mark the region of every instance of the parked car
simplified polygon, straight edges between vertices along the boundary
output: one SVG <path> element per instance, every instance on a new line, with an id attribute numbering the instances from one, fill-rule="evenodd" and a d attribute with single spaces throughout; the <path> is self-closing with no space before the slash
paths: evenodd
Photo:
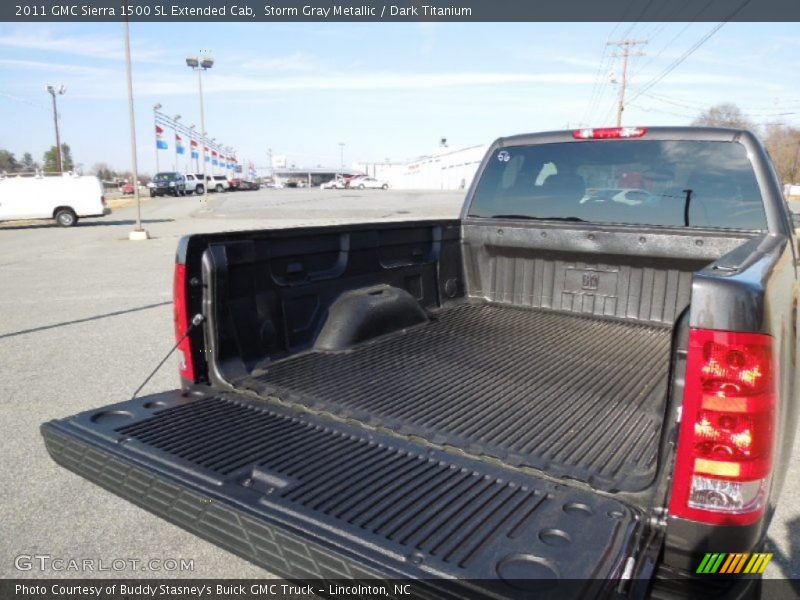
<path id="1" fill-rule="evenodd" d="M 365 174 L 356 174 L 354 175 L 347 175 L 343 177 L 343 179 L 345 186 L 349 188 L 354 180 L 368 176 Z"/>
<path id="2" fill-rule="evenodd" d="M 230 189 L 230 185 L 226 176 L 222 175 L 215 175 L 210 177 L 209 182 L 209 190 L 213 190 L 217 192 L 226 192 Z"/>
<path id="3" fill-rule="evenodd" d="M 126 183 L 121 186 L 120 185 L 120 190 L 123 195 L 131 195 L 135 194 L 135 186 L 131 183 Z"/>
<path id="4" fill-rule="evenodd" d="M 201 173 L 185 173 L 186 183 L 186 192 L 189 193 L 195 192 L 193 193 L 200 195 L 204 193 L 203 174 Z"/>
<path id="5" fill-rule="evenodd" d="M 184 237 L 178 245 L 174 275 L 174 310 L 181 388 L 100 407 L 41 426 L 47 448 L 54 461 L 128 500 L 287 579 L 334 576 L 414 580 L 414 597 L 571 598 L 743 598 L 758 576 L 727 574 L 762 570 L 771 555 L 759 554 L 780 499 L 798 422 L 796 275 L 797 238 L 774 170 L 761 143 L 748 131 L 707 128 L 627 128 L 537 133 L 500 139 L 490 146 L 458 218 L 200 234 Z M 651 191 L 656 199 L 635 206 L 617 202 L 580 203 L 587 188 L 605 187 L 632 163 L 640 173 L 668 165 L 676 177 Z M 135 523 L 139 514 L 94 508 L 93 518 Z"/>
<path id="6" fill-rule="evenodd" d="M 74 226 L 80 218 L 105 216 L 111 213 L 111 209 L 107 208 L 102 185 L 99 179 L 93 176 L 78 176 L 70 174 L 49 176 L 0 176 L 0 221 L 36 219 L 55 219 L 58 225 L 65 227 Z"/>
<path id="7" fill-rule="evenodd" d="M 245 191 L 250 191 L 259 189 L 258 184 L 252 181 L 238 178 L 233 178 L 229 180 L 230 191 L 234 191 L 238 190 Z"/>
<path id="8" fill-rule="evenodd" d="M 363 189 L 380 189 L 387 190 L 389 186 L 388 182 L 371 177 L 361 177 L 350 181 L 350 188 Z"/>
<path id="9" fill-rule="evenodd" d="M 321 189 L 343 189 L 346 187 L 343 178 L 335 178 L 323 183 L 320 185 Z"/>
<path id="10" fill-rule="evenodd" d="M 586 194 L 581 200 L 581 204 L 596 202 L 616 202 L 633 206 L 641 204 L 650 200 L 652 196 L 648 191 L 640 189 L 625 189 L 613 188 L 611 189 L 599 189 L 587 190 Z"/>
<path id="11" fill-rule="evenodd" d="M 187 194 L 187 182 L 186 178 L 183 174 L 176 172 L 160 172 L 155 174 L 148 186 L 151 197 L 170 195 L 177 197 Z M 188 192 L 191 193 L 191 188 Z"/>

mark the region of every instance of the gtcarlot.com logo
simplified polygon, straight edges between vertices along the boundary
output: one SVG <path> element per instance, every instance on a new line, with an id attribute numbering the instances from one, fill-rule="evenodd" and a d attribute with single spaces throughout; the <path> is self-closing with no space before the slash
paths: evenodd
<path id="1" fill-rule="evenodd" d="M 696 573 L 701 574 L 762 574 L 773 556 L 773 553 L 707 553 L 697 569 Z"/>
<path id="2" fill-rule="evenodd" d="M 169 572 L 194 571 L 194 559 L 154 558 L 143 559 L 137 558 L 116 558 L 56 557 L 45 554 L 23 554 L 15 557 L 14 564 L 15 568 L 20 571 L 61 572 L 111 572 L 134 571 L 160 571 Z"/>

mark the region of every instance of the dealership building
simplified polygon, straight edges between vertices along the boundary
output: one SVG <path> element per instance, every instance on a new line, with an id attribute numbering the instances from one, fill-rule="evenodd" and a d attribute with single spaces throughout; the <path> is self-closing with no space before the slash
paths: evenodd
<path id="1" fill-rule="evenodd" d="M 387 181 L 392 188 L 399 189 L 454 190 L 467 188 L 471 183 L 487 149 L 485 144 L 458 149 L 442 148 L 430 155 L 423 156 L 406 163 L 375 163 L 359 165 L 363 172 L 378 179 Z"/>
<path id="2" fill-rule="evenodd" d="M 342 167 L 328 168 L 323 167 L 307 168 L 278 166 L 272 169 L 272 176 L 277 183 L 289 185 L 317 186 L 338 176 L 341 172 L 346 176 L 358 174 L 364 174 L 387 182 L 392 189 L 421 190 L 457 190 L 467 188 L 471 183 L 487 149 L 487 145 L 478 145 L 457 149 L 441 147 L 429 155 L 422 156 L 408 162 L 389 162 L 363 163 Z"/>

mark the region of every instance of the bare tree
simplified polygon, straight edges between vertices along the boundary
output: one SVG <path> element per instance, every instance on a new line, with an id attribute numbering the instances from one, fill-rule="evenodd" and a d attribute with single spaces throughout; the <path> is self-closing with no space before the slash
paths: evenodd
<path id="1" fill-rule="evenodd" d="M 779 176 L 784 184 L 796 183 L 800 178 L 800 128 L 780 122 L 772 122 L 765 125 L 763 137 L 764 144 L 771 157 Z"/>
<path id="2" fill-rule="evenodd" d="M 107 164 L 103 162 L 98 163 L 94 164 L 91 170 L 98 178 L 104 181 L 111 181 L 115 178 L 116 174 Z"/>
<path id="3" fill-rule="evenodd" d="M 724 127 L 748 129 L 754 129 L 755 125 L 744 115 L 739 107 L 733 103 L 720 103 L 705 110 L 698 115 L 691 124 L 695 126 Z"/>

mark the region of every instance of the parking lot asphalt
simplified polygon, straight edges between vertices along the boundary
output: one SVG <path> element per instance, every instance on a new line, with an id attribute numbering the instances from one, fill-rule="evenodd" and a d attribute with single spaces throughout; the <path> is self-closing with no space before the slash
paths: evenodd
<path id="1" fill-rule="evenodd" d="M 456 217 L 464 193 L 285 189 L 210 195 L 206 206 L 199 197 L 149 199 L 142 206 L 144 225 L 154 239 L 133 243 L 126 238 L 135 225 L 135 208 L 118 209 L 105 218 L 85 220 L 68 230 L 43 221 L 32 225 L 0 224 L 0 421 L 3 431 L 0 440 L 0 518 L 3 540 L 0 551 L 0 577 L 109 577 L 110 572 L 17 571 L 14 559 L 21 555 L 48 555 L 55 558 L 101 559 L 107 564 L 117 558 L 194 560 L 193 572 L 122 571 L 119 575 L 134 577 L 265 577 L 265 571 L 150 514 L 57 466 L 46 453 L 38 428 L 42 422 L 127 399 L 174 344 L 171 302 L 174 255 L 179 237 L 187 233 L 393 219 Z M 141 395 L 174 388 L 179 384 L 174 356 L 142 391 Z"/>
<path id="2" fill-rule="evenodd" d="M 332 191 L 287 189 L 210 195 L 207 205 L 198 197 L 152 199 L 142 205 L 143 220 L 153 239 L 131 243 L 127 238 L 135 223 L 134 207 L 119 209 L 106 218 L 85 220 L 76 227 L 65 230 L 45 221 L 34 225 L 0 224 L 0 419 L 3 429 L 0 439 L 0 521 L 3 525 L 0 570 L 1 577 L 230 577 L 243 578 L 267 576 L 263 570 L 180 529 L 91 484 L 55 464 L 47 455 L 38 430 L 40 423 L 128 398 L 173 344 L 171 293 L 174 254 L 179 236 L 189 233 L 364 221 L 457 217 L 464 192 Z M 769 535 L 769 549 L 775 554 L 766 576 L 800 578 L 800 507 L 794 500 L 800 496 L 800 468 L 791 468 Z M 107 566 L 115 559 L 192 559 L 192 571 L 167 573 L 163 571 L 81 572 L 14 568 L 19 555 L 47 555 L 54 558 L 102 560 Z M 177 363 L 174 356 L 143 390 L 141 395 L 171 389 L 177 386 Z"/>

